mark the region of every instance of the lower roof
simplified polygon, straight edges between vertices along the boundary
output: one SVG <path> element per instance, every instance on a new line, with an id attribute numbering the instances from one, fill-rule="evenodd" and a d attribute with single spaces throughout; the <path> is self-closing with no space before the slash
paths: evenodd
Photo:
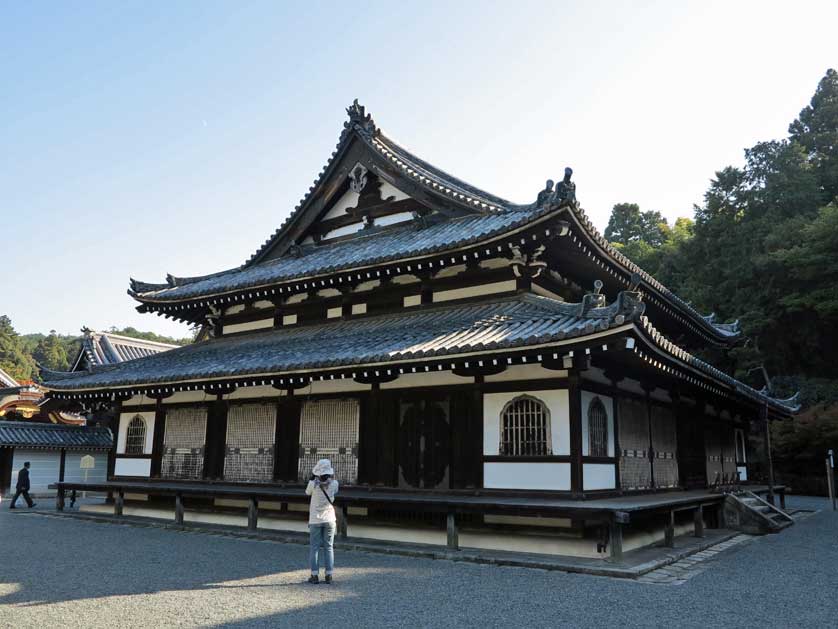
<path id="1" fill-rule="evenodd" d="M 57 375 L 44 385 L 53 391 L 84 390 L 135 385 L 148 385 L 246 375 L 270 374 L 399 361 L 479 351 L 520 347 L 608 330 L 625 322 L 612 309 L 598 308 L 580 316 L 576 306 L 529 293 L 482 303 L 433 308 L 243 334 L 213 339 L 124 363 L 96 368 L 91 372 Z"/>
<path id="2" fill-rule="evenodd" d="M 113 437 L 109 428 L 96 426 L 78 426 L 60 425 L 34 422 L 0 421 L 0 446 L 5 447 L 48 449 L 94 450 L 111 449 L 113 442 Z"/>
<path id="3" fill-rule="evenodd" d="M 645 344 L 626 344 L 645 364 L 719 394 L 732 394 L 758 404 L 766 404 L 783 416 L 796 411 L 797 399 L 775 400 L 693 356 L 664 337 L 644 315 L 639 293 L 624 290 L 611 305 L 591 307 L 588 297 L 581 304 L 572 304 L 528 293 L 476 303 L 449 305 L 307 325 L 232 335 L 193 344 L 119 364 L 98 367 L 89 372 L 53 373 L 45 384 L 53 397 L 101 397 L 103 392 L 150 389 L 154 392 L 199 389 L 209 383 L 230 384 L 263 378 L 262 384 L 272 384 L 273 376 L 312 376 L 325 374 L 354 377 L 356 368 L 390 366 L 419 361 L 430 362 L 444 357 L 447 364 L 459 359 L 478 360 L 486 353 L 521 352 L 567 344 L 607 343 L 607 337 L 632 336 Z"/>

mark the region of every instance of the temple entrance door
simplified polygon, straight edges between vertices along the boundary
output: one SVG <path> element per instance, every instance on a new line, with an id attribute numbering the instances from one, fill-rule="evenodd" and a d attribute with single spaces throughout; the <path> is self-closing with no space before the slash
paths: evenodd
<path id="1" fill-rule="evenodd" d="M 692 417 L 688 415 L 680 417 L 677 423 L 678 475 L 681 486 L 687 489 L 705 488 L 708 482 L 706 464 L 704 427 L 702 421 L 696 417 Z"/>
<path id="2" fill-rule="evenodd" d="M 402 400 L 400 404 L 400 422 L 398 436 L 399 486 L 415 488 L 449 488 L 450 433 L 449 412 L 450 407 L 448 398 L 427 399 Z"/>

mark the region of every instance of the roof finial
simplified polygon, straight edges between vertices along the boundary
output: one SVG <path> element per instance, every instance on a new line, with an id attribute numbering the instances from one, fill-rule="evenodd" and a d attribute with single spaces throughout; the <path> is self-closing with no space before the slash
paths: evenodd
<path id="1" fill-rule="evenodd" d="M 357 97 L 351 105 L 345 110 L 349 116 L 349 120 L 345 125 L 347 128 L 354 127 L 363 133 L 373 135 L 376 131 L 375 124 L 370 114 L 366 113 L 365 107 L 359 104 Z"/>
<path id="2" fill-rule="evenodd" d="M 535 206 L 537 207 L 558 206 L 569 202 L 571 203 L 575 201 L 575 184 L 571 180 L 573 170 L 569 167 L 564 168 L 564 178 L 554 186 L 553 180 L 548 179 L 544 188 L 538 195 Z"/>

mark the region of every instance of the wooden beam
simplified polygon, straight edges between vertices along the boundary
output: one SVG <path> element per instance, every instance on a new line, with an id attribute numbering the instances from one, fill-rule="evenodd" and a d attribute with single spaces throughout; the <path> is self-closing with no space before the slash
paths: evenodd
<path id="1" fill-rule="evenodd" d="M 247 526 L 248 530 L 254 531 L 257 529 L 258 519 L 258 500 L 254 497 L 249 498 L 248 515 L 248 522 Z"/>
<path id="2" fill-rule="evenodd" d="M 669 548 L 674 548 L 675 526 L 675 510 L 669 510 L 667 522 L 665 528 L 664 545 Z"/>
<path id="3" fill-rule="evenodd" d="M 348 507 L 345 505 L 339 505 L 340 513 L 338 519 L 337 526 L 338 538 L 342 540 L 346 540 L 348 535 Z"/>
<path id="4" fill-rule="evenodd" d="M 616 561 L 621 561 L 623 556 L 623 536 L 622 525 L 614 516 L 610 521 L 609 527 L 610 555 L 611 560 Z"/>
<path id="5" fill-rule="evenodd" d="M 175 498 L 175 523 L 181 526 L 184 522 L 184 509 L 183 498 L 181 493 L 176 493 Z"/>
<path id="6" fill-rule="evenodd" d="M 120 489 L 117 493 L 116 498 L 114 504 L 114 516 L 123 516 L 124 498 L 124 491 Z"/>
<path id="7" fill-rule="evenodd" d="M 449 511 L 447 514 L 447 546 L 449 550 L 459 550 L 459 544 L 458 531 L 455 512 Z"/>
<path id="8" fill-rule="evenodd" d="M 704 528 L 703 509 L 703 505 L 699 505 L 694 513 L 694 536 L 698 538 L 703 538 L 705 535 Z"/>

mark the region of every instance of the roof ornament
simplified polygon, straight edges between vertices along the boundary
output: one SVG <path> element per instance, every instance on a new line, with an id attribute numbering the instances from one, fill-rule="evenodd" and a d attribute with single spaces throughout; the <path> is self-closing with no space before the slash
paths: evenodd
<path id="1" fill-rule="evenodd" d="M 630 279 L 629 291 L 633 292 L 637 291 L 640 285 L 641 281 L 641 277 L 639 273 L 633 272 Z"/>
<path id="2" fill-rule="evenodd" d="M 587 293 L 583 296 L 582 307 L 582 316 L 586 315 L 591 310 L 595 308 L 601 308 L 606 306 L 606 299 L 605 295 L 601 293 L 603 286 L 603 282 L 597 279 L 594 283 L 594 289 L 592 293 Z"/>
<path id="3" fill-rule="evenodd" d="M 365 107 L 359 104 L 357 97 L 346 110 L 350 120 L 345 124 L 345 128 L 349 128 L 353 127 L 363 134 L 370 136 L 374 135 L 376 131 L 375 124 L 370 114 L 366 113 Z"/>
<path id="4" fill-rule="evenodd" d="M 553 180 L 548 179 L 543 190 L 539 192 L 535 206 L 542 207 L 559 206 L 568 203 L 575 202 L 575 184 L 571 180 L 573 171 L 570 167 L 566 167 L 564 171 L 564 177 L 559 183 L 554 185 Z"/>
<path id="5" fill-rule="evenodd" d="M 366 186 L 368 181 L 368 170 L 364 165 L 359 162 L 353 167 L 348 176 L 350 181 L 350 189 L 355 193 L 360 194 Z"/>

